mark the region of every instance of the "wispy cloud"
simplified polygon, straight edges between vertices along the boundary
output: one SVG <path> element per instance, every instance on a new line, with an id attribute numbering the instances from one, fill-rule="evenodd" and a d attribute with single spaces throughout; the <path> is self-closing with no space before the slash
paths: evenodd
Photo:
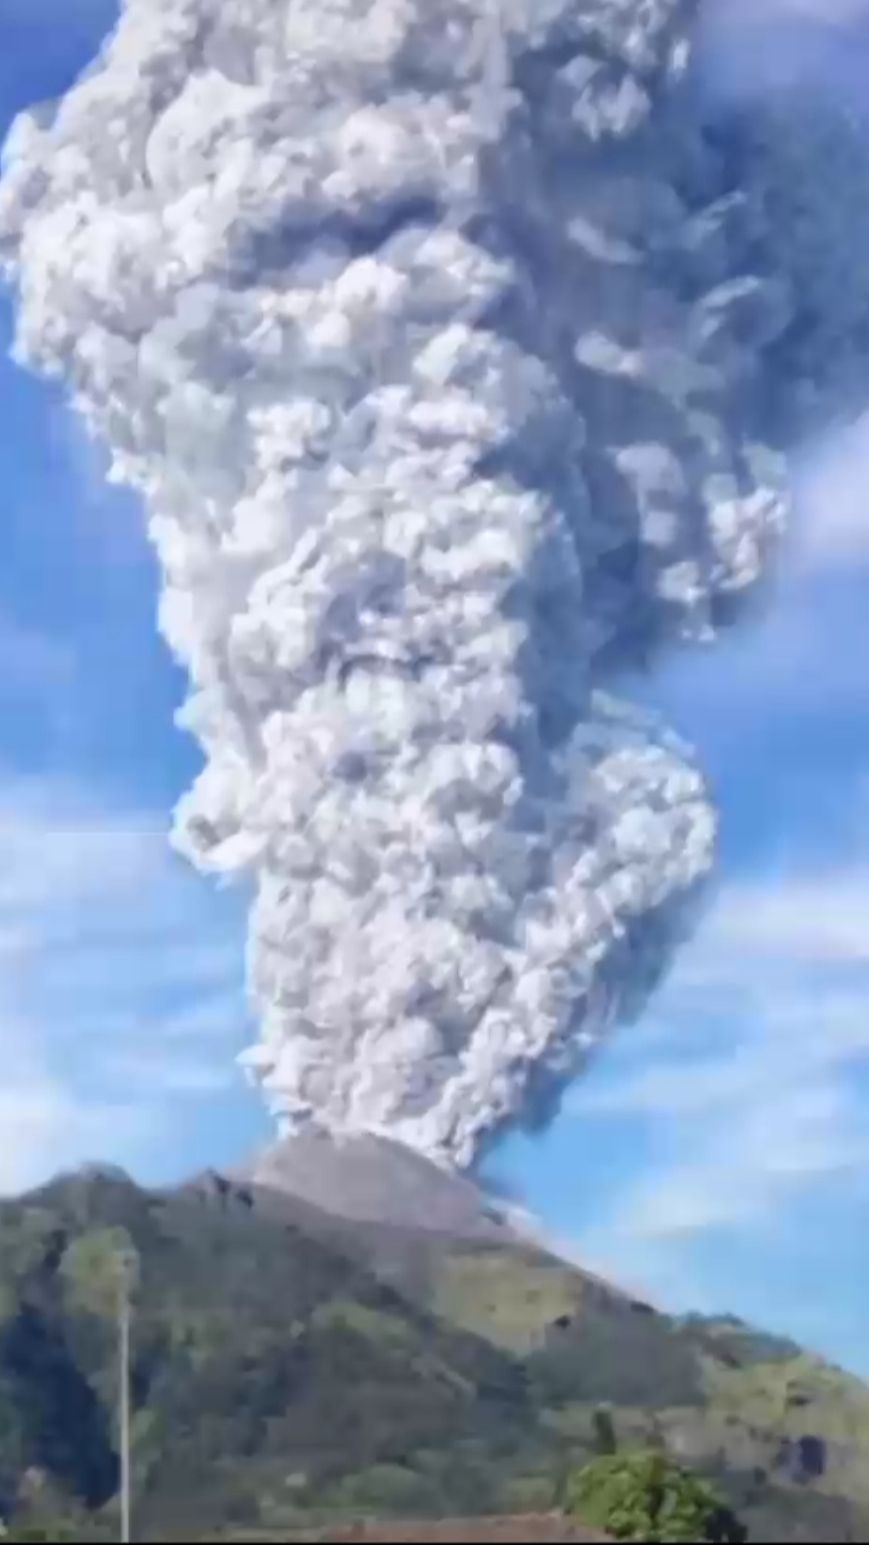
<path id="1" fill-rule="evenodd" d="M 15 726 L 17 737 L 24 743 L 36 736 L 44 743 L 56 743 L 62 739 L 69 723 L 70 705 L 75 702 L 81 690 L 81 670 L 74 646 L 68 638 L 36 627 L 24 621 L 0 597 L 0 658 L 4 662 L 0 677 L 0 722 L 7 726 Z"/>
<path id="2" fill-rule="evenodd" d="M 102 24 L 109 25 L 121 9 L 121 0 L 3 0 L 0 4 L 0 18 L 5 17 L 11 20 L 50 23 L 62 23 L 72 32 L 78 27 Z"/>
<path id="3" fill-rule="evenodd" d="M 17 682 L 28 688 L 50 686 L 69 687 L 75 675 L 76 665 L 74 654 L 68 644 L 30 627 L 8 611 L 0 611 L 0 655 L 7 664 L 2 687 L 7 684 L 10 668 Z"/>
<path id="4" fill-rule="evenodd" d="M 830 433 L 804 453 L 800 472 L 795 555 L 800 569 L 817 571 L 840 568 L 854 562 L 869 563 L 869 415 L 868 411 L 853 422 Z"/>
<path id="5" fill-rule="evenodd" d="M 760 969 L 762 979 L 768 979 L 770 966 L 818 968 L 838 963 L 855 965 L 869 963 L 869 869 L 859 863 L 831 868 L 819 874 L 790 876 L 777 874 L 764 878 L 735 880 L 726 886 L 705 920 L 698 947 L 687 957 L 677 980 L 698 979 L 702 985 L 713 980 L 745 978 L 747 968 Z"/>
<path id="6" fill-rule="evenodd" d="M 624 1199 L 610 1231 L 612 1243 L 651 1240 L 666 1241 L 676 1236 L 735 1226 L 767 1229 L 786 1207 L 798 1204 L 807 1190 L 832 1175 L 864 1170 L 869 1162 L 869 1139 L 860 1132 L 854 1105 L 843 1085 L 833 1080 L 820 1080 L 811 1087 L 792 1078 L 778 1087 L 769 1084 L 766 1101 L 744 1091 L 730 1101 L 722 1100 L 703 1117 L 692 1138 L 684 1128 L 670 1158 L 636 1184 Z"/>
<path id="7" fill-rule="evenodd" d="M 651 1022 L 655 1045 L 622 1043 L 592 1077 L 576 1086 L 569 1100 L 570 1116 L 585 1123 L 616 1120 L 652 1124 L 656 1139 L 651 1160 L 610 1199 L 606 1224 L 595 1223 L 589 1241 L 596 1254 L 631 1261 L 634 1246 L 724 1227 L 765 1227 L 833 1174 L 869 1179 L 869 1132 L 866 1121 L 869 1075 L 869 873 L 857 866 L 818 876 L 756 880 L 726 888 L 656 1004 Z"/>
<path id="8" fill-rule="evenodd" d="M 783 21 L 805 18 L 833 26 L 848 26 L 869 16 L 869 3 L 865 0 L 766 0 L 759 13 L 779 18 Z M 758 16 L 758 7 L 747 0 L 710 0 L 710 11 L 721 10 L 727 5 L 731 14 L 745 26 Z"/>
<path id="9" fill-rule="evenodd" d="M 242 982 L 242 931 L 240 901 L 201 882 L 168 848 L 164 819 L 147 811 L 125 811 L 95 797 L 92 791 L 54 781 L 21 780 L 0 785 L 0 1050 L 4 1088 L 0 1098 L 0 1190 L 17 1189 L 63 1165 L 98 1156 L 145 1168 L 179 1114 L 173 1102 L 205 1101 L 241 1082 L 232 1062 L 244 1036 L 247 1019 Z"/>
<path id="10" fill-rule="evenodd" d="M 33 1186 L 58 1171 L 70 1168 L 95 1154 L 123 1154 L 129 1161 L 156 1139 L 153 1116 L 137 1106 L 135 1100 L 91 1100 L 72 1093 L 51 1070 L 47 1046 L 32 1022 L 14 1022 L 4 1015 L 0 1037 L 4 1085 L 0 1091 L 0 1194 L 12 1194 Z"/>

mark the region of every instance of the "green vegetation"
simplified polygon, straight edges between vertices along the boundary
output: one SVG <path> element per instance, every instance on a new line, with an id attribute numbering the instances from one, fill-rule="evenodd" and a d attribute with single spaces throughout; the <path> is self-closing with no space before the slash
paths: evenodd
<path id="1" fill-rule="evenodd" d="M 66 1527 L 76 1539 L 118 1540 L 120 1467 L 117 1261 L 139 1260 L 130 1361 L 133 1516 L 138 1540 L 282 1535 L 364 1515 L 402 1517 L 549 1510 L 565 1495 L 566 1479 L 596 1461 L 625 1463 L 624 1452 L 656 1450 L 717 1490 L 757 1539 L 869 1539 L 869 1390 L 791 1346 L 728 1321 L 675 1321 L 529 1246 L 454 1243 L 418 1233 L 345 1223 L 262 1201 L 230 1185 L 161 1194 L 144 1193 L 119 1174 L 89 1172 L 57 1181 L 24 1201 L 0 1203 L 0 1513 L 11 1533 Z"/>
<path id="2" fill-rule="evenodd" d="M 10 1545 L 23 1545 L 25 1541 L 30 1545 L 36 1545 L 36 1542 L 46 1542 L 46 1545 L 64 1545 L 82 1538 L 78 1527 L 68 1517 L 47 1515 L 42 1522 L 21 1520 L 10 1527 L 0 1529 L 0 1539 L 8 1541 Z"/>
<path id="3" fill-rule="evenodd" d="M 597 1526 L 619 1541 L 678 1542 L 707 1542 L 711 1545 L 741 1545 L 748 1535 L 713 1487 L 669 1460 L 659 1449 L 599 1457 L 573 1476 L 567 1491 L 567 1511 L 578 1518 Z"/>
<path id="4" fill-rule="evenodd" d="M 68 1303 L 73 1311 L 90 1313 L 114 1323 L 125 1297 L 132 1291 L 138 1271 L 137 1255 L 131 1237 L 125 1228 L 116 1227 L 96 1228 L 77 1237 L 66 1249 L 60 1261 L 60 1270 Z"/>
<path id="5" fill-rule="evenodd" d="M 506 1263 L 504 1250 L 459 1245 L 445 1254 L 432 1276 L 429 1304 L 434 1313 L 494 1342 L 509 1351 L 525 1355 L 542 1346 L 547 1328 L 561 1316 L 575 1312 L 577 1297 L 577 1273 L 545 1257 L 517 1250 Z"/>

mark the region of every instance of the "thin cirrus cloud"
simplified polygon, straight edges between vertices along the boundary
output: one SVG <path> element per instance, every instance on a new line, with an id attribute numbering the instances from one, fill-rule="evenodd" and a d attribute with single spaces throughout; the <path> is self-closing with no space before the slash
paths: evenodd
<path id="1" fill-rule="evenodd" d="M 869 13 L 869 3 L 865 0 L 767 0 L 767 6 L 772 11 L 777 11 L 784 17 L 806 18 L 834 26 L 850 25 L 864 19 Z M 756 13 L 756 7 L 745 4 L 744 9 L 747 16 L 752 9 Z"/>
<path id="2" fill-rule="evenodd" d="M 869 872 L 856 867 L 813 877 L 734 884 L 725 890 L 655 1006 L 648 1032 L 572 1092 L 569 1115 L 583 1121 L 653 1122 L 659 1137 L 652 1160 L 610 1198 L 607 1221 L 591 1226 L 595 1256 L 632 1262 L 643 1245 L 725 1227 L 765 1228 L 799 1206 L 810 1190 L 835 1175 L 840 1185 L 869 1181 L 869 1140 L 865 1120 L 869 1089 Z"/>
<path id="3" fill-rule="evenodd" d="M 141 1141 L 141 1116 L 133 1107 L 83 1108 L 70 1099 L 56 1082 L 30 1072 L 22 1082 L 13 1084 L 0 1095 L 0 1120 L 4 1135 L 3 1153 L 0 1157 L 0 1194 L 13 1195 L 35 1187 L 51 1175 L 78 1166 L 84 1153 L 96 1151 L 100 1144 L 123 1146 L 125 1150 Z"/>
<path id="4" fill-rule="evenodd" d="M 169 850 L 163 822 L 147 812 L 126 811 L 82 788 L 54 780 L 8 779 L 0 788 L 0 1018 L 4 1079 L 0 1115 L 5 1140 L 0 1153 L 0 1191 L 13 1191 L 44 1178 L 58 1168 L 100 1157 L 149 1173 L 178 1116 L 175 1100 L 210 1102 L 239 1082 L 232 1060 L 246 1030 L 240 939 L 232 899 L 202 884 Z"/>
<path id="5" fill-rule="evenodd" d="M 0 655 L 7 664 L 7 669 L 0 687 L 5 688 L 8 684 L 8 662 L 14 662 L 12 674 L 16 683 L 23 688 L 68 689 L 74 681 L 76 673 L 76 663 L 74 651 L 69 645 L 18 620 L 5 611 L 0 613 Z"/>
<path id="6" fill-rule="evenodd" d="M 779 88 L 832 90 L 838 100 L 846 100 L 858 114 L 865 110 L 865 81 L 866 51 L 869 46 L 869 0 L 760 0 L 706 0 L 701 9 L 701 71 L 708 90 L 727 99 L 762 98 Z"/>
<path id="7" fill-rule="evenodd" d="M 643 1177 L 632 1189 L 617 1212 L 611 1231 L 611 1247 L 626 1239 L 667 1241 L 676 1236 L 730 1227 L 767 1229 L 782 1210 L 799 1202 L 802 1193 L 828 1177 L 865 1169 L 869 1153 L 869 1141 L 854 1130 L 848 1102 L 841 1089 L 825 1084 L 810 1088 L 777 1089 L 775 1101 L 762 1109 L 740 1106 L 738 1122 L 720 1123 L 706 1133 L 702 1149 L 684 1157 L 675 1157 L 658 1171 Z"/>
<path id="8" fill-rule="evenodd" d="M 825 438 L 806 458 L 800 481 L 800 502 L 794 554 L 798 572 L 845 568 L 852 563 L 869 564 L 869 415 L 868 411 Z"/>
<path id="9" fill-rule="evenodd" d="M 702 980 L 709 980 L 711 974 L 732 972 L 736 963 L 741 961 L 742 973 L 752 964 L 760 964 L 765 971 L 774 965 L 808 968 L 834 964 L 869 964 L 869 868 L 858 863 L 819 874 L 788 879 L 746 880 L 728 886 L 709 918 L 697 964 Z M 686 964 L 680 976 L 688 976 L 691 968 Z"/>
<path id="10" fill-rule="evenodd" d="M 753 0 L 706 0 L 703 9 L 705 23 L 716 46 L 731 49 L 739 55 L 755 41 L 758 28 L 772 30 L 778 41 L 783 43 L 806 27 L 811 28 L 810 37 L 819 26 L 837 32 L 858 27 L 869 18 L 869 0 L 764 0 L 760 6 Z M 749 72 L 748 84 L 762 80 L 764 67 L 769 68 L 773 61 L 755 61 L 754 66 L 759 75 Z"/>
<path id="11" fill-rule="evenodd" d="M 70 705 L 81 688 L 79 663 L 75 650 L 68 640 L 34 627 L 12 615 L 7 608 L 0 607 L 0 658 L 4 663 L 0 681 L 0 716 L 7 725 L 22 725 L 24 739 L 40 726 L 44 740 L 57 745 L 64 738 L 69 720 Z"/>

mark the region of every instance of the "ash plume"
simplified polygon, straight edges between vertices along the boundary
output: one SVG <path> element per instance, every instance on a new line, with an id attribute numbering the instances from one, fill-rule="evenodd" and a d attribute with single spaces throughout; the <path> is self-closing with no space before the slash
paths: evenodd
<path id="1" fill-rule="evenodd" d="M 174 841 L 202 869 L 253 878 L 248 970 L 261 1036 L 245 1057 L 285 1129 L 386 1135 L 459 1167 L 509 1121 L 538 1119 L 607 1027 L 642 1001 L 688 922 L 714 855 L 715 814 L 688 747 L 612 695 L 621 675 L 674 639 L 707 639 L 739 613 L 784 525 L 787 442 L 865 394 L 869 283 L 854 251 L 869 222 L 865 154 L 856 129 L 799 101 L 708 125 L 692 82 L 693 0 L 130 0 L 99 60 L 62 102 L 19 118 L 6 145 L 0 193 L 0 259 L 18 294 L 17 357 L 69 383 L 75 406 L 111 450 L 111 477 L 141 490 L 164 574 L 159 623 L 193 684 L 180 720 L 201 742 L 206 766 L 177 811 Z"/>

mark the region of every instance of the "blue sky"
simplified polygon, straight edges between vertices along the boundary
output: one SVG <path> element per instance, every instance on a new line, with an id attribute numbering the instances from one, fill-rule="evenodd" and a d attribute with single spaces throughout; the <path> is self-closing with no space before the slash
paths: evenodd
<path id="1" fill-rule="evenodd" d="M 869 1229 L 869 510 L 869 414 L 866 420 L 794 462 L 796 513 L 790 545 L 759 614 L 714 651 L 675 657 L 641 689 L 699 749 L 723 812 L 721 883 L 697 933 L 641 1022 L 622 1031 L 568 1096 L 560 1119 L 542 1140 L 511 1139 L 493 1166 L 575 1256 L 675 1308 L 726 1309 L 793 1334 L 869 1376 Z M 17 1190 L 61 1166 L 96 1157 L 122 1163 L 146 1181 L 166 1181 L 205 1163 L 229 1163 L 268 1135 L 267 1119 L 232 1062 L 249 1035 L 242 984 L 245 896 L 199 879 L 165 843 L 170 809 L 199 764 L 194 745 L 171 724 L 184 685 L 155 632 L 156 577 L 135 500 L 103 485 L 100 459 L 64 411 L 59 395 L 6 362 L 12 316 L 0 301 L 0 1045 L 0 1190 Z M 868 9 L 863 0 L 825 0 L 823 36 L 811 30 L 812 0 L 722 1 L 710 24 L 718 87 L 755 90 L 761 56 L 772 74 L 822 71 L 839 92 L 858 90 L 852 22 Z M 0 0 L 0 135 L 20 106 L 63 90 L 87 61 L 114 12 L 110 0 Z"/>

